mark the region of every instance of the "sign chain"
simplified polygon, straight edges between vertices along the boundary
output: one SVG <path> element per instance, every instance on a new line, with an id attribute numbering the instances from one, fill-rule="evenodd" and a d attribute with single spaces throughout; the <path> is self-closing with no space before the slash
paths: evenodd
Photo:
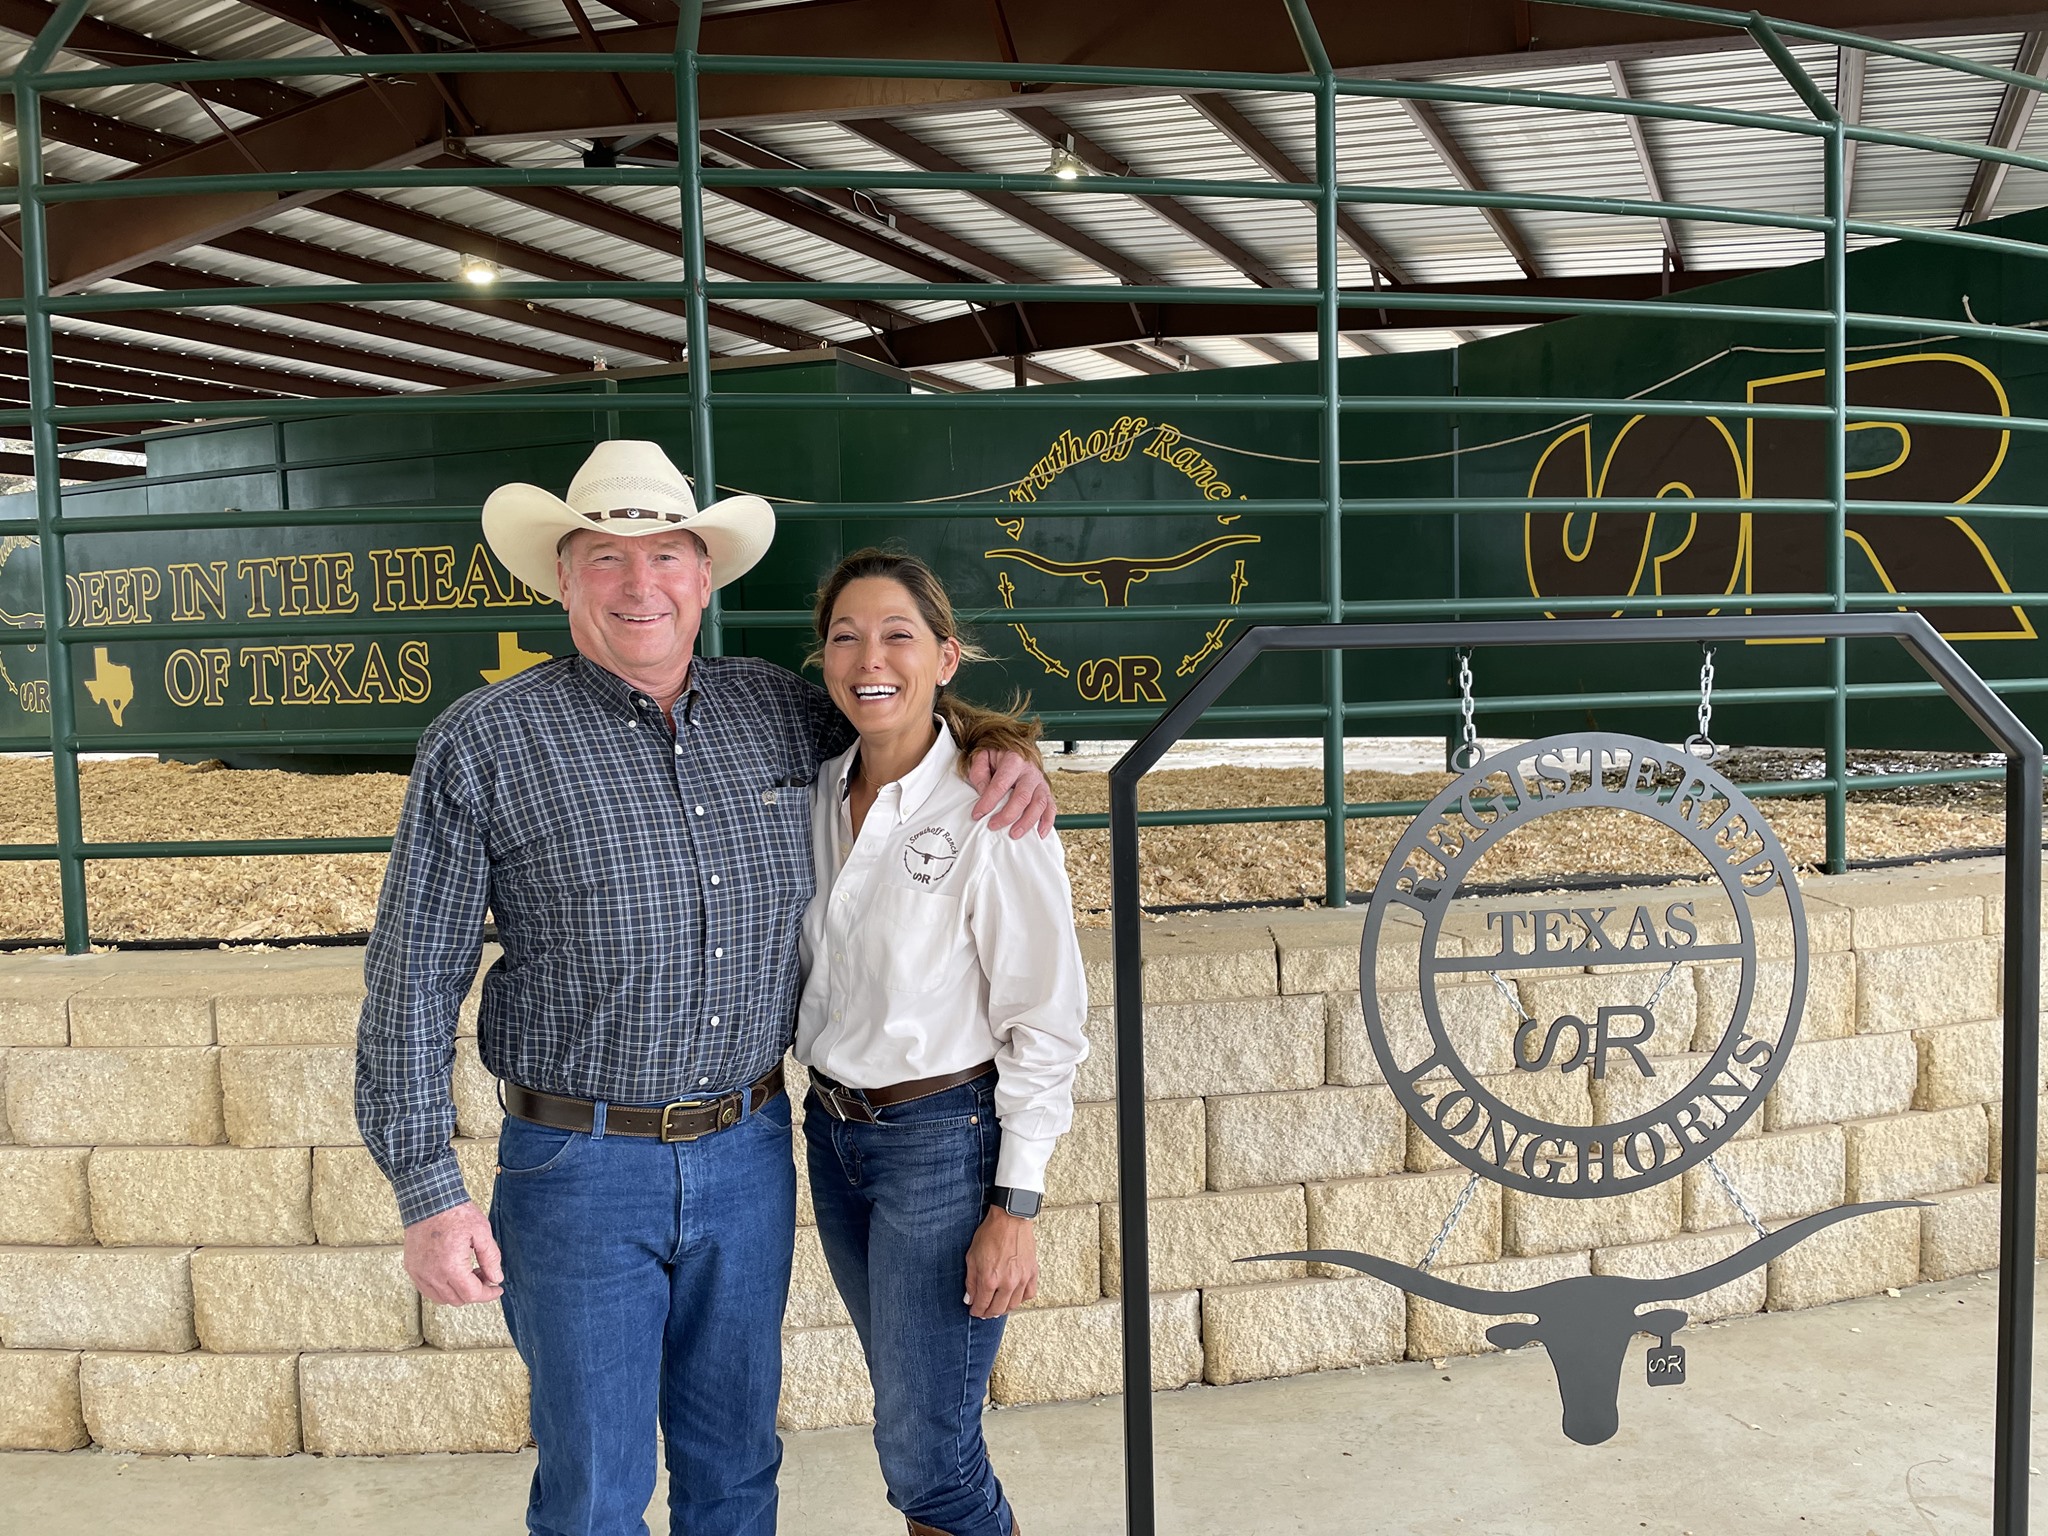
<path id="1" fill-rule="evenodd" d="M 1715 675 L 1714 662 L 1715 647 L 1703 645 L 1699 678 L 1700 696 L 1697 712 L 1697 732 L 1687 738 L 1685 746 L 1688 753 L 1710 761 L 1719 749 L 1710 734 L 1712 711 L 1712 693 Z"/>
<path id="2" fill-rule="evenodd" d="M 1439 1256 L 1448 1239 L 1481 1182 L 1481 1175 L 1476 1172 L 1470 1176 L 1466 1185 L 1452 1207 L 1439 1231 L 1422 1258 L 1419 1267 L 1424 1272 L 1429 1271 Z"/>
<path id="3" fill-rule="evenodd" d="M 1745 1221 L 1760 1238 L 1768 1236 L 1767 1230 L 1758 1216 L 1721 1167 L 1716 1157 L 1711 1154 L 1705 1160 L 1706 1165 Z"/>
<path id="4" fill-rule="evenodd" d="M 1464 772 L 1478 763 L 1483 755 L 1474 721 L 1475 704 L 1469 651 L 1459 650 L 1456 654 L 1458 666 L 1458 682 L 1460 690 L 1461 741 L 1451 754 L 1451 768 L 1457 772 Z"/>
<path id="5" fill-rule="evenodd" d="M 1664 992 L 1679 970 L 1681 962 L 1673 961 L 1660 979 L 1643 1007 L 1654 1014 L 1654 1008 Z"/>

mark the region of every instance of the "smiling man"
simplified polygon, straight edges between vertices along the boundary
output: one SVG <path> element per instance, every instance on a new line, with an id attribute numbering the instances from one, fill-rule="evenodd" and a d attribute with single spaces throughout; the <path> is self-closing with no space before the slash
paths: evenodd
<path id="1" fill-rule="evenodd" d="M 781 1330 L 794 1226 L 794 1173 L 783 1068 L 798 999 L 797 934 L 813 885 L 808 822 L 817 764 L 850 744 L 853 733 L 821 690 L 762 660 L 693 656 L 709 595 L 756 564 L 774 535 L 768 503 L 746 495 L 698 509 L 689 484 L 655 443 L 607 442 L 592 452 L 562 499 L 527 484 L 501 487 L 483 508 L 485 538 L 514 575 L 565 604 L 576 652 L 460 698 L 422 735 L 369 947 L 355 1101 L 364 1139 L 398 1196 L 408 1273 L 425 1297 L 450 1306 L 502 1298 L 509 1329 L 533 1379 L 532 1426 L 540 1454 L 526 1519 L 534 1536 L 639 1534 L 655 1482 L 654 1427 L 666 1442 L 671 1529 L 697 1536 L 773 1536 Z M 505 952 L 484 979 L 479 1046 L 507 1107 L 490 1219 L 469 1200 L 450 1144 L 455 1118 L 449 1080 L 459 1008 L 476 970 L 487 908 Z M 1020 757 L 976 765 L 991 826 L 1050 829 L 1052 810 L 1045 779 Z"/>

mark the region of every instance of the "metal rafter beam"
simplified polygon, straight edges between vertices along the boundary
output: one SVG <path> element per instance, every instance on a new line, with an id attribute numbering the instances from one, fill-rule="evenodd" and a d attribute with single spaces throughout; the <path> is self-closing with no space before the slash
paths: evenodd
<path id="1" fill-rule="evenodd" d="M 952 256 L 962 264 L 957 268 L 819 209 L 803 198 L 770 189 L 720 188 L 715 194 L 908 274 L 939 282 L 993 281 L 1024 283 L 1043 281 L 1042 275 L 869 197 L 839 190 L 805 189 L 862 220 L 881 219 L 891 231 Z M 725 160 L 759 169 L 801 169 L 796 163 L 733 134 L 715 130 L 702 136 L 703 147 Z M 865 345 L 882 361 L 897 362 L 885 336 Z M 1042 351 L 1027 334 L 1011 355 Z"/>
<path id="2" fill-rule="evenodd" d="M 163 336 L 382 379 L 406 381 L 435 388 L 452 388 L 504 382 L 497 374 L 415 360 L 298 335 L 287 335 L 177 311 L 134 311 L 94 317 L 95 321 L 122 331 Z"/>
<path id="3" fill-rule="evenodd" d="M 1282 344 L 1268 337 L 1254 336 L 1245 336 L 1238 338 L 1242 343 L 1276 362 L 1290 363 L 1304 360 L 1299 355 Z"/>
<path id="4" fill-rule="evenodd" d="M 198 59 L 198 55 L 124 28 L 88 16 L 77 22 L 62 52 L 110 65 Z M 259 117 L 284 110 L 309 98 L 302 92 L 274 82 L 253 79 L 205 82 L 193 88 L 207 99 Z M 45 0 L 0 0 L 0 27 L 33 38 L 50 19 L 56 8 Z"/>
<path id="5" fill-rule="evenodd" d="M 673 260 L 679 256 L 680 235 L 675 228 L 574 189 L 547 187 L 493 187 L 490 194 L 585 228 L 647 248 Z M 440 239 L 416 233 L 425 243 L 442 244 L 458 235 L 518 254 L 509 260 L 537 276 L 568 278 L 577 269 L 584 277 L 624 278 L 623 273 L 559 257 L 390 204 L 354 194 L 319 204 L 320 211 L 355 218 L 365 201 L 396 214 L 396 220 L 379 223 L 367 217 L 358 220 L 398 234 L 397 221 L 417 230 L 440 225 Z M 714 325 L 793 350 L 834 344 L 828 338 L 716 304 L 709 306 Z M 802 282 L 807 275 L 710 240 L 705 243 L 710 266 L 741 281 Z M 908 323 L 898 312 L 868 301 L 819 301 L 820 305 L 883 331 Z M 464 153 L 441 157 L 434 165 L 491 165 L 485 157 Z M 683 315 L 686 306 L 647 300 L 649 306 Z"/>
<path id="6" fill-rule="evenodd" d="M 143 466 L 80 459 L 75 457 L 60 457 L 60 479 L 95 482 L 140 476 L 146 472 Z M 35 463 L 33 454 L 0 451 L 0 473 L 34 478 Z"/>
<path id="7" fill-rule="evenodd" d="M 1860 49 L 1838 48 L 1835 108 L 1846 126 L 1860 126 L 1863 113 L 1864 87 L 1868 55 Z M 1845 210 L 1853 210 L 1853 192 L 1858 142 L 1848 138 L 1843 145 L 1843 163 L 1844 187 L 1842 205 Z"/>
<path id="8" fill-rule="evenodd" d="M 576 354 L 558 352 L 456 330 L 390 313 L 356 307 L 341 302 L 289 305 L 290 315 L 350 333 L 380 337 L 393 342 L 494 361 L 503 365 L 547 374 L 577 369 L 586 360 Z M 124 280 L 163 290 L 241 290 L 263 286 L 175 264 L 153 262 L 124 275 Z"/>
<path id="9" fill-rule="evenodd" d="M 1006 357 L 1027 348 L 1050 351 L 1092 347 L 1107 348 L 1166 337 L 1188 340 L 1203 336 L 1245 337 L 1290 334 L 1312 337 L 1316 327 L 1316 307 L 1239 304 L 1116 304 L 1076 300 L 1002 305 L 973 315 L 936 320 L 895 332 L 889 340 L 906 368 L 928 368 L 957 362 Z M 1667 282 L 1674 292 L 1746 274 L 1730 272 L 1666 274 L 1654 271 L 1595 277 L 1574 277 L 1408 286 L 1387 293 L 1513 297 L 1645 299 L 1660 296 Z M 1477 315 L 1465 310 L 1379 309 L 1376 289 L 1351 289 L 1343 293 L 1339 324 L 1348 335 L 1382 329 L 1456 329 L 1482 322 L 1489 326 L 1541 324 L 1557 316 L 1534 310 Z M 878 356 L 872 342 L 848 343 L 847 351 Z"/>
<path id="10" fill-rule="evenodd" d="M 1473 192 L 1493 192 L 1493 188 L 1460 144 L 1437 109 L 1428 102 L 1404 99 L 1400 104 L 1413 125 L 1419 130 L 1462 187 Z M 1547 274 L 1516 221 L 1504 210 L 1487 208 L 1479 210 L 1527 277 L 1538 280 Z"/>
<path id="11" fill-rule="evenodd" d="M 890 207 L 887 201 L 841 189 L 807 188 L 801 197 L 775 189 L 719 188 L 713 194 L 925 281 L 946 282 L 969 281 L 1036 282 L 1042 277 L 1000 256 Z M 721 160 L 756 169 L 801 169 L 789 160 L 732 133 L 716 130 L 703 134 L 702 145 Z M 956 267 L 876 232 L 877 225 L 953 258 Z M 852 216 L 851 220 L 838 217 L 818 205 L 824 204 Z"/>
<path id="12" fill-rule="evenodd" d="M 1645 119 L 1635 116 L 1625 116 L 1620 120 L 1626 125 L 1650 199 L 1659 202 L 1669 201 L 1657 158 L 1648 139 Z M 1659 221 L 1667 257 L 1673 270 L 1682 271 L 1686 265 L 1675 221 L 1664 219 Z M 1607 67 L 1614 94 L 1623 99 L 1637 99 L 1625 66 L 1621 60 L 1609 60 Z"/>
<path id="13" fill-rule="evenodd" d="M 159 421 L 182 421 L 191 419 L 177 404 L 126 390 L 112 390 L 80 385 L 57 384 L 53 401 L 60 406 L 117 406 L 134 409 L 136 420 Z M 0 402 L 12 409 L 26 408 L 30 398 L 26 381 L 0 379 Z M 113 429 L 98 425 L 94 430 L 105 436 Z"/>
<path id="14" fill-rule="evenodd" d="M 1313 173 L 1298 163 L 1220 94 L 1201 94 L 1182 98 L 1274 179 L 1296 185 L 1315 181 Z M 1339 205 L 1338 235 L 1386 279 L 1398 283 L 1411 281 L 1411 273 L 1374 237 L 1352 205 Z"/>
<path id="15" fill-rule="evenodd" d="M 476 297 L 436 301 L 447 307 L 503 320 L 633 357 L 659 361 L 679 361 L 683 352 L 682 344 L 651 333 L 636 331 L 578 314 L 517 300 Z M 382 283 L 444 280 L 450 276 L 355 255 L 260 230 L 242 230 L 209 242 L 212 248 L 298 270 L 333 277 L 348 283 Z M 447 339 L 435 344 L 446 350 L 458 333 L 446 332 Z M 346 300 L 346 288 L 336 296 Z"/>
<path id="16" fill-rule="evenodd" d="M 1199 353 L 1177 341 L 1155 337 L 1138 345 L 1159 354 L 1179 371 L 1203 371 L 1215 369 L 1222 366 L 1204 354 Z"/>
<path id="17" fill-rule="evenodd" d="M 274 398 L 278 392 L 260 392 L 239 387 L 179 379 L 60 357 L 57 361 L 56 379 L 59 384 L 75 385 L 170 401 L 256 400 Z M 0 378 L 27 379 L 29 370 L 28 360 L 24 352 L 0 350 Z"/>
<path id="18" fill-rule="evenodd" d="M 318 37 L 326 38 L 349 50 L 369 54 L 399 54 L 410 52 L 402 33 L 388 16 L 373 8 L 348 3 L 344 0 L 242 0 L 242 4 L 289 22 Z"/>
<path id="19" fill-rule="evenodd" d="M 671 27 L 677 22 L 678 10 L 674 0 L 602 0 L 607 8 L 645 26 Z"/>
<path id="20" fill-rule="evenodd" d="M 1088 259 L 1125 282 L 1136 285 L 1156 285 L 1163 281 L 1159 276 L 1075 226 L 1050 213 L 1021 194 L 989 190 L 975 195 L 989 206 Z M 969 172 L 973 169 L 885 120 L 873 119 L 843 124 L 850 132 L 919 169 L 949 173 Z"/>
<path id="21" fill-rule="evenodd" d="M 53 330 L 53 351 L 60 365 L 68 361 L 98 364 L 158 379 L 169 394 L 181 393 L 190 381 L 215 383 L 276 394 L 318 397 L 347 397 L 386 392 L 366 386 L 235 362 L 209 356 L 116 342 L 70 328 Z M 0 328 L 0 346 L 21 351 L 27 343 L 18 324 Z"/>
<path id="22" fill-rule="evenodd" d="M 477 49 L 516 45 L 540 40 L 536 36 L 463 0 L 374 0 L 375 4 L 387 10 L 401 13 L 416 22 L 422 23 L 461 46 Z"/>
<path id="23" fill-rule="evenodd" d="M 568 259 L 358 193 L 331 194 L 310 207 L 463 254 L 495 253 L 535 276 L 564 281 L 623 280 L 626 274 Z M 184 139 L 48 101 L 44 126 L 49 137 L 123 159 L 142 160 L 190 147 Z M 680 346 L 539 306 L 481 299 L 471 304 L 454 304 L 662 360 L 681 357 Z M 553 189 L 509 189 L 513 200 L 548 205 L 572 222 L 615 230 L 632 225 L 666 233 L 666 241 L 655 247 L 673 255 L 676 232 L 581 194 Z M 286 264 L 355 281 L 409 281 L 443 275 L 361 260 L 291 241 L 295 248 Z M 721 328 L 790 350 L 831 344 L 826 338 L 714 304 L 712 314 Z M 234 231 L 207 242 L 221 249 L 263 256 L 262 246 L 279 253 L 276 236 Z M 489 165 L 494 162 L 467 154 L 436 157 L 432 165 Z M 681 316 L 687 308 L 676 302 L 648 300 L 645 306 Z M 800 279 L 800 275 L 763 264 L 774 280 Z M 525 192 L 558 194 L 548 199 L 522 197 Z M 0 101 L 0 117 L 11 113 L 11 101 Z M 605 220 L 606 209 L 619 217 Z"/>
<path id="24" fill-rule="evenodd" d="M 2025 137 L 2040 94 L 2014 86 L 2006 87 L 1986 143 L 1999 149 L 2015 149 Z M 1992 217 L 2009 166 L 1988 161 L 1979 163 L 1956 225 L 1961 227 Z M 2013 67 L 2016 71 L 2039 76 L 2048 61 L 2048 31 L 2036 30 L 2024 36 Z"/>
<path id="25" fill-rule="evenodd" d="M 415 84 L 379 86 L 373 105 L 346 91 L 314 100 L 256 124 L 154 158 L 119 179 L 243 173 L 253 165 L 288 170 L 410 166 L 441 152 L 444 109 L 431 89 Z M 65 293 L 258 221 L 283 208 L 301 205 L 324 194 L 309 192 L 218 193 L 167 198 L 150 197 L 53 205 L 47 210 L 52 290 Z M 9 249 L 0 260 L 0 293 L 17 297 L 21 291 L 20 258 Z M 4 231 L 12 241 L 19 230 L 15 220 Z"/>
<path id="26" fill-rule="evenodd" d="M 1179 372 L 1175 364 L 1144 348 L 1131 344 L 1117 344 L 1097 348 L 1102 355 L 1146 374 L 1156 376 Z"/>
<path id="27" fill-rule="evenodd" d="M 564 258 L 354 192 L 329 196 L 310 207 L 460 253 L 493 253 L 535 276 L 564 281 L 622 280 L 625 274 Z M 441 275 L 358 258 L 258 231 L 237 231 L 210 240 L 213 246 L 352 281 L 409 281 Z M 450 303 L 632 354 L 670 361 L 683 355 L 680 344 L 533 304 L 481 299 Z M 141 159 L 184 149 L 186 140 L 49 101 L 45 127 L 51 137 L 122 158 Z M 716 304 L 711 315 L 722 328 L 790 351 L 830 344 L 828 338 Z M 562 192 L 549 204 L 571 221 L 590 225 L 610 209 L 621 216 L 611 226 L 630 221 L 656 231 L 665 228 L 578 193 Z M 488 165 L 480 156 L 443 156 L 430 163 Z M 682 316 L 686 307 L 677 302 L 649 300 L 646 306 Z M 799 277 L 778 268 L 769 268 L 773 281 Z M 672 252 L 676 233 L 667 229 L 664 248 Z M 529 189 L 545 194 L 557 189 Z"/>
<path id="28" fill-rule="evenodd" d="M 1168 221 L 1260 287 L 1295 287 L 1267 264 L 1179 198 L 1141 198 L 1135 200 L 1154 215 Z M 1041 107 L 1013 108 L 1008 115 L 1050 145 L 1071 144 L 1073 153 L 1093 169 L 1112 176 L 1131 175 L 1131 166 L 1090 138 L 1066 125 L 1052 110 Z"/>

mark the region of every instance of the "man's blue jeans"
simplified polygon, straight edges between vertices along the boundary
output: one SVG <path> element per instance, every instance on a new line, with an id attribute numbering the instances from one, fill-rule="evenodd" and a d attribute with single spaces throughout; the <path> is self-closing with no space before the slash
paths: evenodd
<path id="1" fill-rule="evenodd" d="M 680 1536 L 775 1536 L 780 1445 L 774 1429 L 781 1377 L 781 1329 L 791 1267 L 795 1193 L 788 1098 L 781 1094 L 734 1126 L 689 1143 L 555 1130 L 510 1115 L 504 1120 L 491 1222 L 504 1256 L 506 1322 L 532 1377 L 532 1428 L 540 1452 L 526 1519 L 533 1536 L 641 1536 L 655 1482 L 654 1429 L 659 1422 L 666 1449 L 672 1530 Z"/>
<path id="2" fill-rule="evenodd" d="M 984 1214 L 986 1191 L 994 1177 L 1000 1142 L 992 1071 L 973 1082 L 878 1112 L 881 1124 L 840 1122 L 812 1097 L 803 1121 L 816 1218 L 825 1256 L 861 1340 L 876 1396 L 875 1441 L 891 1504 L 910 1518 L 952 1536 L 1011 1536 L 1013 1515 L 990 1463 L 981 1427 L 983 1403 L 1004 1320 L 974 1318 L 964 1302 L 967 1250 Z"/>

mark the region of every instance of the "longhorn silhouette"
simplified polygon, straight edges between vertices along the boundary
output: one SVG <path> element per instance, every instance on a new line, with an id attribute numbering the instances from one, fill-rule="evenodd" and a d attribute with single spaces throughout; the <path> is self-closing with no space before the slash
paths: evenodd
<path id="1" fill-rule="evenodd" d="M 1130 588 L 1152 574 L 1188 568 L 1220 549 L 1234 545 L 1261 542 L 1258 535 L 1240 534 L 1217 537 L 1176 555 L 1156 558 L 1115 557 L 1078 561 L 1057 561 L 1024 549 L 997 549 L 984 552 L 987 559 L 1014 559 L 1052 576 L 1077 577 L 1104 590 L 1105 607 L 1127 607 Z"/>
<path id="2" fill-rule="evenodd" d="M 1504 1349 L 1542 1342 L 1552 1363 L 1562 1401 L 1564 1434 L 1580 1444 L 1600 1444 L 1617 1432 L 1619 1377 L 1629 1342 L 1637 1332 L 1652 1334 L 1665 1343 L 1690 1320 L 1685 1310 L 1669 1307 L 1638 1315 L 1635 1308 L 1647 1302 L 1697 1296 L 1755 1269 L 1826 1227 L 1858 1215 L 1927 1204 L 1923 1201 L 1888 1201 L 1847 1206 L 1797 1220 L 1718 1262 L 1665 1280 L 1584 1274 L 1521 1290 L 1495 1291 L 1469 1286 L 1371 1254 L 1334 1249 L 1257 1255 L 1237 1262 L 1284 1260 L 1324 1262 L 1356 1269 L 1427 1300 L 1482 1316 L 1533 1314 L 1537 1321 L 1500 1323 L 1487 1330 L 1487 1340 Z"/>

